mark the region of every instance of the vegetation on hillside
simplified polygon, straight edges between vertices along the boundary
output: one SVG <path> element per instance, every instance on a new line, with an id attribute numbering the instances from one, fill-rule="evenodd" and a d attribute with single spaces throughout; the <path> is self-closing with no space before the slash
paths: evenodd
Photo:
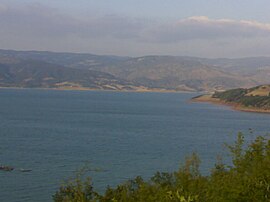
<path id="1" fill-rule="evenodd" d="M 247 146 L 244 140 L 244 136 L 240 133 L 237 140 L 234 145 L 227 146 L 231 154 L 233 163 L 231 166 L 223 164 L 222 162 L 217 162 L 210 175 L 206 176 L 201 175 L 199 170 L 200 160 L 196 154 L 192 154 L 186 161 L 184 165 L 178 171 L 171 173 L 163 173 L 157 172 L 148 182 L 139 177 L 119 185 L 115 188 L 108 187 L 104 194 L 100 194 L 95 192 L 90 179 L 84 180 L 78 177 L 73 181 L 62 187 L 57 191 L 53 197 L 55 202 L 62 202 L 66 201 L 73 202 L 152 202 L 160 201 L 165 202 L 265 202 L 270 201 L 270 141 L 269 137 L 265 137 L 259 136 Z"/>
<path id="2" fill-rule="evenodd" d="M 267 110 L 270 109 L 270 85 L 263 85 L 248 89 L 246 89 L 241 88 L 229 90 L 222 92 L 215 92 L 212 96 L 213 98 L 217 98 L 223 101 L 230 103 L 236 103 L 241 105 L 245 107 L 250 107 L 263 109 Z"/>
<path id="3" fill-rule="evenodd" d="M 54 88 L 77 89 L 89 89 L 112 90 L 136 90 L 136 84 L 125 80 L 117 78 L 110 74 L 98 71 L 92 70 L 88 70 L 69 68 L 62 66 L 44 62 L 43 61 L 25 60 L 10 58 L 6 58 L 5 64 L 2 60 L 4 59 L 0 57 L 0 87 L 8 87 L 31 88 Z"/>
<path id="4" fill-rule="evenodd" d="M 159 55 L 136 57 L 126 57 L 72 53 L 61 53 L 38 51 L 22 51 L 0 50 L 0 87 L 13 87 L 66 88 L 89 88 L 111 90 L 136 90 L 141 87 L 152 90 L 197 91 L 209 91 L 234 88 L 245 86 L 256 85 L 269 81 L 268 77 L 270 69 L 270 58 L 256 58 L 232 59 L 211 59 L 190 57 L 172 56 L 157 56 Z"/>

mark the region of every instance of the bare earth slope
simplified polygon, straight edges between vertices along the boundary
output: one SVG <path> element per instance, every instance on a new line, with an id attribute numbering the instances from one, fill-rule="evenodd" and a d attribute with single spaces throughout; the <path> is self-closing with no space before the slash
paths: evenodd
<path id="1" fill-rule="evenodd" d="M 214 66 L 204 64 L 192 59 L 184 57 L 162 56 L 144 56 L 146 57 L 132 58 L 110 66 L 99 67 L 98 69 L 104 72 L 107 72 L 121 78 L 125 78 L 129 80 L 146 86 L 153 87 L 181 90 L 200 91 L 208 90 L 209 91 L 220 89 L 226 89 L 238 87 L 248 87 L 256 84 L 256 82 L 248 78 L 237 76 Z"/>
<path id="2" fill-rule="evenodd" d="M 137 86 L 130 82 L 123 79 L 117 78 L 110 74 L 98 71 L 90 70 L 85 70 L 68 68 L 58 65 L 47 63 L 41 61 L 16 59 L 7 57 L 6 58 L 2 57 L 0 60 L 0 87 L 10 87 L 33 88 L 48 88 L 71 89 L 81 89 L 79 90 L 88 89 L 115 90 L 136 90 Z"/>
<path id="3" fill-rule="evenodd" d="M 228 89 L 241 87 L 246 88 L 270 82 L 270 58 L 266 57 L 231 59 L 212 59 L 191 57 L 169 56 L 158 56 L 126 57 L 99 55 L 76 53 L 61 53 L 38 51 L 24 51 L 0 50 L 0 65 L 4 68 L 24 68 L 29 66 L 33 67 L 33 61 L 40 64 L 34 66 L 37 68 L 44 67 L 48 68 L 46 73 L 53 71 L 53 67 L 60 68 L 56 81 L 76 83 L 76 85 L 89 88 L 119 90 L 128 89 L 132 90 L 136 89 L 147 90 L 178 91 L 211 91 Z M 18 79 L 14 79 L 12 84 L 11 79 L 8 84 L 12 86 L 25 87 L 37 86 L 42 87 L 47 86 L 51 87 L 51 83 L 42 81 L 32 83 L 28 82 L 24 85 L 17 83 Z M 23 79 L 41 80 L 41 77 L 36 79 L 36 73 Z M 14 65 L 7 64 L 7 60 L 16 61 L 25 61 Z M 0 87 L 6 85 L 4 81 L 8 81 L 2 79 Z M 74 85 L 65 83 L 63 85 L 75 86 Z M 79 74 L 84 77 L 79 79 Z M 12 77 L 17 77 L 13 73 Z"/>

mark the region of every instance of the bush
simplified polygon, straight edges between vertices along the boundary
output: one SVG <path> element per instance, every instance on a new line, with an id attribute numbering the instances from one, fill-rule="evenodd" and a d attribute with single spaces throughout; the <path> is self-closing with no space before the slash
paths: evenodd
<path id="1" fill-rule="evenodd" d="M 270 142 L 269 138 L 260 136 L 248 145 L 245 144 L 244 137 L 240 132 L 235 144 L 227 146 L 232 157 L 233 164 L 229 166 L 218 161 L 209 176 L 202 176 L 199 171 L 200 160 L 198 156 L 194 154 L 187 158 L 184 165 L 177 171 L 172 173 L 163 173 L 157 172 L 149 181 L 145 181 L 140 177 L 131 180 L 119 185 L 115 188 L 108 187 L 104 194 L 99 194 L 94 191 L 90 181 L 83 182 L 79 178 L 72 183 L 62 187 L 57 192 L 53 197 L 54 201 L 59 202 L 65 201 L 92 202 L 98 201 L 103 202 L 149 202 L 153 201 L 172 202 L 259 202 L 265 202 L 270 201 Z"/>

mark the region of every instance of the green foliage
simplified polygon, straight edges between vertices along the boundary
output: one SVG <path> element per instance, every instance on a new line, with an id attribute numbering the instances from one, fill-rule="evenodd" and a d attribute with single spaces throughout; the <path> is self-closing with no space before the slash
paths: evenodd
<path id="1" fill-rule="evenodd" d="M 210 183 L 211 186 L 208 191 L 210 191 L 212 196 L 211 201 L 228 201 L 232 202 L 236 201 L 251 202 L 259 202 L 270 201 L 270 141 L 263 137 L 258 137 L 255 141 L 250 144 L 246 150 L 243 149 L 244 143 L 244 136 L 241 134 L 239 134 L 235 145 L 228 147 L 232 155 L 233 166 L 226 170 L 221 170 L 217 169 L 211 174 Z"/>
<path id="2" fill-rule="evenodd" d="M 78 178 L 73 181 L 69 182 L 68 183 L 68 184 L 64 186 L 60 187 L 59 191 L 57 191 L 53 198 L 55 202 L 81 202 L 96 201 L 95 198 L 97 195 L 93 190 L 93 189 L 90 178 L 89 178 L 84 181 L 79 178 Z"/>
<path id="3" fill-rule="evenodd" d="M 92 183 L 91 182 L 91 178 L 87 177 L 88 178 L 84 178 L 85 173 L 89 170 L 88 166 L 86 164 L 83 168 L 78 171 L 77 172 L 75 179 L 71 179 L 66 182 L 65 185 L 61 186 L 57 192 L 53 196 L 53 200 L 56 202 L 95 202 L 97 198 L 99 195 L 93 189 Z"/>
<path id="4" fill-rule="evenodd" d="M 270 201 L 270 138 L 259 136 L 252 142 L 248 146 L 245 142 L 243 134 L 239 133 L 237 140 L 233 145 L 227 145 L 231 155 L 233 164 L 230 166 L 223 164 L 222 161 L 218 161 L 209 176 L 202 176 L 199 171 L 200 159 L 194 152 L 190 157 L 187 157 L 184 165 L 180 167 L 178 171 L 171 173 L 165 173 L 157 172 L 149 181 L 145 181 L 140 177 L 131 180 L 119 185 L 115 188 L 108 187 L 104 194 L 99 194 L 94 191 L 90 181 L 83 181 L 79 178 L 65 186 L 61 187 L 53 197 L 55 202 L 73 201 L 84 202 L 154 202 L 158 201 L 167 202 L 255 202 L 265 202 Z"/>
<path id="5" fill-rule="evenodd" d="M 246 107 L 260 108 L 263 109 L 270 109 L 270 94 L 269 92 L 269 96 L 247 96 L 246 94 L 259 87 L 254 87 L 256 88 L 248 89 L 241 89 L 243 88 L 229 90 L 222 92 L 216 92 L 211 96 L 214 98 L 218 98 L 226 102 L 228 102 L 240 104 Z"/>
<path id="6" fill-rule="evenodd" d="M 247 89 L 237 88 L 239 89 L 226 90 L 228 91 L 220 92 L 215 92 L 212 97 L 215 98 L 219 98 L 226 101 L 231 102 L 239 102 L 240 99 L 247 93 Z"/>

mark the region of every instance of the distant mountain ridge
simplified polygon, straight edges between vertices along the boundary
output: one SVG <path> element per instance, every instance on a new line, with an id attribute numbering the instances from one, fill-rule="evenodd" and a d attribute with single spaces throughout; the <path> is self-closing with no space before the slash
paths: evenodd
<path id="1" fill-rule="evenodd" d="M 103 72 L 92 70 L 88 70 L 67 68 L 62 66 L 35 60 L 23 60 L 15 58 L 5 57 L 6 58 L 0 57 L 0 87 L 10 87 L 33 88 L 51 88 L 74 89 L 89 89 L 112 90 L 134 90 L 134 85 L 132 82 L 126 81 L 122 79 L 116 78 L 112 75 Z"/>
<path id="2" fill-rule="evenodd" d="M 160 90 L 183 91 L 210 91 L 242 87 L 249 87 L 270 82 L 270 57 L 261 57 L 230 59 L 223 58 L 213 59 L 191 57 L 179 56 L 159 56 L 125 57 L 87 54 L 81 53 L 59 53 L 43 51 L 24 51 L 0 50 L 0 87 L 48 87 L 52 88 L 76 86 L 82 88 L 117 90 Z"/>

